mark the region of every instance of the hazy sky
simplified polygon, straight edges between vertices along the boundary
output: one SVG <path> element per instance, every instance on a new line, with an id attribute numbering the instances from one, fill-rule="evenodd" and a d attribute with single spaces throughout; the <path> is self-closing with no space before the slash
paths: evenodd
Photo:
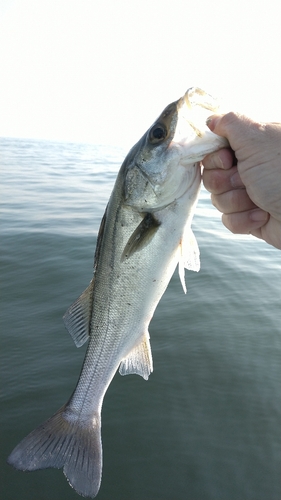
<path id="1" fill-rule="evenodd" d="M 253 114 L 257 119 L 281 121 L 281 80 L 280 63 L 281 59 L 280 4 L 275 0 L 232 0 L 92 0 L 0 0 L 0 136 L 27 137 L 131 145 L 141 136 L 167 104 L 178 98 L 191 86 L 198 86 L 212 94 L 223 98 L 227 108 Z"/>

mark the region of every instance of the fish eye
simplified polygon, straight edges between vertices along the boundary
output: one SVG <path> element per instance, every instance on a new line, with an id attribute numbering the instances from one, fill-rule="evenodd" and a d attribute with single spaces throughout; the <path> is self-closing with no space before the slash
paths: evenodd
<path id="1" fill-rule="evenodd" d="M 166 138 L 167 134 L 166 128 L 163 125 L 159 124 L 155 124 L 151 129 L 149 135 L 149 141 L 153 144 L 163 141 Z"/>

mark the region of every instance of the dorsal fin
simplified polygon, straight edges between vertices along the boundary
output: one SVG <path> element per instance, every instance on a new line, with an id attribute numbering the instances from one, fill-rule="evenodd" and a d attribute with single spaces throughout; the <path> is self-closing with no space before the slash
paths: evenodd
<path id="1" fill-rule="evenodd" d="M 126 357 L 121 362 L 119 369 L 119 373 L 122 375 L 133 374 L 137 374 L 142 376 L 146 381 L 153 370 L 153 364 L 148 330 L 143 336 L 140 343 L 135 346 Z"/>
<path id="2" fill-rule="evenodd" d="M 94 258 L 94 273 L 97 267 L 100 255 L 101 248 L 104 232 L 107 217 L 107 213 L 108 205 L 107 205 L 101 221 L 98 233 L 96 246 Z"/>
<path id="3" fill-rule="evenodd" d="M 93 278 L 89 285 L 86 289 L 80 296 L 68 309 L 63 317 L 64 324 L 72 337 L 77 347 L 80 347 L 88 340 L 90 332 L 90 323 L 92 314 L 93 292 L 94 282 Z"/>
<path id="4" fill-rule="evenodd" d="M 179 269 L 179 274 L 182 286 L 185 294 L 187 291 L 185 281 L 185 269 L 192 270 L 198 272 L 200 269 L 200 254 L 198 245 L 194 235 L 190 227 L 186 227 L 183 237 L 180 244 L 180 253 L 178 269 Z"/>
<path id="5" fill-rule="evenodd" d="M 87 288 L 73 304 L 68 309 L 63 317 L 64 323 L 66 327 L 73 339 L 77 347 L 81 347 L 89 338 L 90 332 L 90 324 L 92 315 L 93 299 L 94 277 Z M 97 239 L 94 261 L 94 273 L 97 268 L 104 231 L 106 219 L 107 207 L 101 221 Z"/>
<path id="6" fill-rule="evenodd" d="M 142 221 L 137 227 L 129 239 L 123 251 L 121 260 L 128 258 L 132 255 L 137 251 L 139 251 L 149 244 L 159 227 L 161 223 L 150 213 L 146 213 Z"/>

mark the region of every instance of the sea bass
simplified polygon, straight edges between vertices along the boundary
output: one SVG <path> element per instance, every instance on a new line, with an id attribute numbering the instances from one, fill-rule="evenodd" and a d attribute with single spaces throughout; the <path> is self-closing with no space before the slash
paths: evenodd
<path id="1" fill-rule="evenodd" d="M 123 375 L 136 373 L 147 380 L 153 369 L 148 327 L 157 305 L 167 287 L 177 265 L 183 287 L 186 292 L 184 277 L 185 268 L 198 271 L 200 266 L 198 246 L 191 230 L 191 223 L 201 184 L 201 171 L 200 162 L 205 155 L 227 145 L 227 141 L 211 132 L 206 125 L 206 118 L 218 109 L 216 101 L 201 89 L 191 88 L 177 101 L 167 106 L 159 117 L 128 154 L 121 167 L 100 226 L 95 254 L 93 279 L 88 287 L 64 315 L 64 322 L 78 348 L 90 339 L 78 383 L 69 401 L 50 418 L 20 442 L 8 457 L 8 462 L 18 469 L 31 471 L 50 467 L 62 468 L 71 486 L 82 496 L 95 497 L 100 487 L 102 468 L 101 411 L 104 395 L 117 369 Z"/>

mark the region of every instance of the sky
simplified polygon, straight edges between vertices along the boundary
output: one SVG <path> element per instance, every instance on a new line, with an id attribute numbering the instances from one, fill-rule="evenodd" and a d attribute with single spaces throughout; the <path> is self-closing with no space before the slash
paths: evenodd
<path id="1" fill-rule="evenodd" d="M 236 110 L 263 121 L 281 121 L 281 74 L 280 69 L 281 51 L 280 6 L 276 0 L 261 1 L 195 0 L 0 0 L 0 136 L 32 138 L 130 146 L 134 144 L 168 104 L 182 96 L 189 87 L 197 86 L 221 99 L 225 110 Z"/>

